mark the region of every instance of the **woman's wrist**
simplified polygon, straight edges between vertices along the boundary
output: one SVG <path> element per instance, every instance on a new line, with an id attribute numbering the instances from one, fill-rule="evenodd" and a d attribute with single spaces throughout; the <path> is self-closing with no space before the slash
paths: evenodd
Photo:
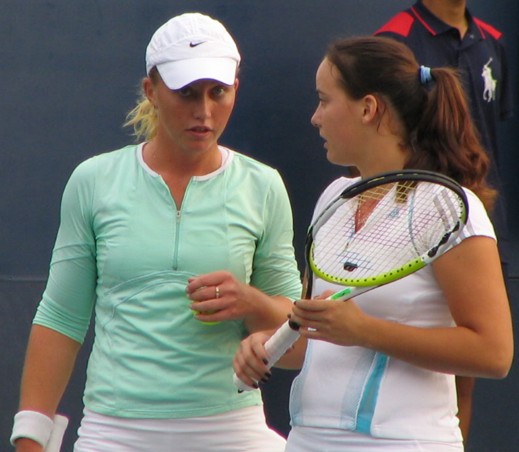
<path id="1" fill-rule="evenodd" d="M 14 445 L 16 440 L 22 438 L 30 439 L 38 443 L 43 447 L 45 447 L 51 435 L 54 424 L 52 419 L 44 414 L 36 411 L 28 410 L 21 410 L 14 417 L 14 421 L 11 438 L 10 439 L 11 444 Z"/>
<path id="2" fill-rule="evenodd" d="M 20 437 L 16 440 L 15 444 L 16 452 L 45 452 L 43 446 L 37 442 L 29 438 Z"/>
<path id="3" fill-rule="evenodd" d="M 68 418 L 58 414 L 52 419 L 44 414 L 36 411 L 28 410 L 22 410 L 15 415 L 12 433 L 10 440 L 11 444 L 16 445 L 17 450 L 30 451 L 36 451 L 45 450 L 49 452 L 59 451 L 68 422 Z"/>

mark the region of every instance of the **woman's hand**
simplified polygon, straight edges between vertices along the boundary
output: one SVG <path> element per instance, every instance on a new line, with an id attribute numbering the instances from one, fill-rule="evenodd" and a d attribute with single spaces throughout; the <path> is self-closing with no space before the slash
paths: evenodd
<path id="1" fill-rule="evenodd" d="M 219 271 L 190 278 L 186 289 L 187 295 L 192 302 L 191 309 L 197 312 L 195 316 L 198 320 L 205 322 L 217 322 L 227 320 L 241 319 L 250 315 L 254 310 L 250 302 L 252 289 L 249 285 L 239 282 L 229 271 Z"/>
<path id="2" fill-rule="evenodd" d="M 244 321 L 249 332 L 266 330 L 278 327 L 286 318 L 291 306 L 290 300 L 281 296 L 269 296 L 254 287 L 239 281 L 229 271 L 218 271 L 190 278 L 186 290 L 187 295 L 192 302 L 191 309 L 196 312 L 195 317 L 202 322 L 216 322 L 240 319 Z"/>
<path id="3" fill-rule="evenodd" d="M 241 381 L 251 387 L 258 388 L 259 383 L 265 383 L 271 376 L 268 365 L 268 359 L 264 345 L 271 335 L 265 332 L 260 332 L 252 334 L 242 341 L 235 355 L 233 362 L 234 371 Z"/>
<path id="4" fill-rule="evenodd" d="M 322 340 L 344 346 L 363 345 L 363 333 L 367 327 L 366 325 L 369 318 L 357 305 L 353 300 L 342 301 L 323 299 L 330 294 L 325 294 L 314 299 L 307 299 L 296 301 L 290 318 L 301 326 L 299 331 L 301 336 L 311 339 Z"/>

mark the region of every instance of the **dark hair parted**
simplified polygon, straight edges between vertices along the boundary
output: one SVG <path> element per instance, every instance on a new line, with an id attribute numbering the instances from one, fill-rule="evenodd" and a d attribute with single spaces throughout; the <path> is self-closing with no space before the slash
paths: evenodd
<path id="1" fill-rule="evenodd" d="M 472 121 L 464 91 L 457 72 L 450 68 L 431 68 L 432 83 L 422 84 L 420 80 L 420 67 L 410 49 L 403 44 L 390 38 L 370 36 L 340 39 L 332 43 L 328 49 L 326 57 L 338 70 L 343 88 L 352 99 L 358 100 L 369 94 L 377 95 L 390 104 L 399 116 L 405 129 L 404 145 L 410 150 L 406 168 L 431 170 L 447 175 L 473 191 L 478 195 L 489 211 L 492 206 L 497 192 L 487 185 L 486 177 L 489 165 L 489 158 L 481 144 L 478 133 Z"/>

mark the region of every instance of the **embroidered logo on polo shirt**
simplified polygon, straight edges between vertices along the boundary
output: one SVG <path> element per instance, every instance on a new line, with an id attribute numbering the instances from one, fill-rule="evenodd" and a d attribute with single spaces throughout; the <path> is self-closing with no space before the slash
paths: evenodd
<path id="1" fill-rule="evenodd" d="M 484 81 L 483 99 L 487 102 L 491 102 L 491 101 L 495 100 L 497 83 L 497 80 L 494 79 L 490 65 L 493 60 L 491 57 L 488 62 L 483 66 L 482 74 L 481 74 Z"/>

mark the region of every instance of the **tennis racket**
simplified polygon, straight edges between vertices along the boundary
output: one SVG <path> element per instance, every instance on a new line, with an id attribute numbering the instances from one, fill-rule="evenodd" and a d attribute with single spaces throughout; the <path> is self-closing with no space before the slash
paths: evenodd
<path id="1" fill-rule="evenodd" d="M 307 236 L 305 255 L 307 263 L 308 285 L 305 296 L 311 296 L 312 274 L 318 278 L 347 287 L 327 298 L 333 300 L 346 300 L 409 275 L 426 266 L 448 249 L 458 237 L 468 218 L 468 202 L 462 187 L 452 179 L 435 172 L 419 170 L 402 170 L 397 172 L 384 173 L 352 184 L 327 206 L 310 227 Z M 273 366 L 299 337 L 299 324 L 287 320 L 265 344 L 269 367 Z M 240 391 L 253 390 L 234 374 L 234 382 Z"/>

